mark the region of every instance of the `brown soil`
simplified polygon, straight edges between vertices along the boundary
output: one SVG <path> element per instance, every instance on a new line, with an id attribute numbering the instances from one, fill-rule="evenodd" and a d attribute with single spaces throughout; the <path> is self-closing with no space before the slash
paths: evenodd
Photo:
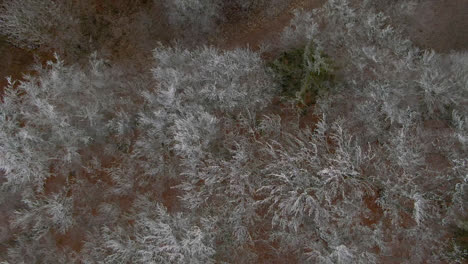
<path id="1" fill-rule="evenodd" d="M 0 58 L 2 58 L 2 64 L 0 67 L 0 94 L 3 94 L 3 90 L 7 83 L 7 77 L 11 76 L 13 80 L 22 78 L 22 73 L 28 70 L 28 66 L 34 61 L 34 57 L 32 52 L 15 47 L 7 42 L 6 38 L 0 36 Z"/>
<path id="2" fill-rule="evenodd" d="M 314 8 L 320 7 L 326 0 L 293 0 L 290 5 L 276 16 L 270 16 L 264 12 L 252 15 L 250 19 L 238 21 L 237 23 L 226 24 L 222 26 L 219 34 L 215 38 L 213 42 L 215 45 L 225 49 L 231 49 L 239 47 L 249 47 L 255 50 L 258 50 L 262 44 L 273 43 L 278 40 L 282 31 L 286 27 L 293 16 L 293 11 L 296 9 L 312 10 Z"/>
<path id="3" fill-rule="evenodd" d="M 468 0 L 423 0 L 416 7 L 414 15 L 408 20 L 407 29 L 411 38 L 415 44 L 423 48 L 431 48 L 441 52 L 448 52 L 452 50 L 462 51 L 463 50 L 468 50 Z"/>

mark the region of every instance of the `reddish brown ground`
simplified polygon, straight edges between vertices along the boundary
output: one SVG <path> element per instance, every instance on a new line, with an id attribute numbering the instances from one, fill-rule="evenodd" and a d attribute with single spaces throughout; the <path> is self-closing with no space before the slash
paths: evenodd
<path id="1" fill-rule="evenodd" d="M 219 34 L 212 40 L 215 45 L 225 49 L 230 49 L 238 47 L 249 47 L 255 50 L 257 50 L 262 43 L 273 43 L 278 40 L 280 35 L 284 28 L 288 25 L 290 20 L 293 16 L 293 10 L 298 9 L 311 10 L 314 8 L 320 7 L 326 0 L 293 0 L 291 4 L 277 15 L 272 17 L 264 12 L 260 12 L 251 16 L 249 20 L 241 20 L 235 23 L 227 24 L 222 26 Z"/>
<path id="2" fill-rule="evenodd" d="M 28 67 L 34 60 L 33 53 L 19 48 L 17 48 L 7 42 L 6 38 L 0 36 L 0 58 L 2 58 L 0 69 L 0 93 L 3 94 L 3 90 L 7 83 L 6 77 L 10 76 L 14 79 L 19 79 L 22 77 L 22 73 L 26 71 Z"/>
<path id="3" fill-rule="evenodd" d="M 468 50 L 468 0 L 424 0 L 419 3 L 415 10 L 415 15 L 408 20 L 407 28 L 411 38 L 418 46 L 425 48 L 432 48 L 440 52 L 448 52 L 452 50 L 462 51 L 463 50 Z"/>

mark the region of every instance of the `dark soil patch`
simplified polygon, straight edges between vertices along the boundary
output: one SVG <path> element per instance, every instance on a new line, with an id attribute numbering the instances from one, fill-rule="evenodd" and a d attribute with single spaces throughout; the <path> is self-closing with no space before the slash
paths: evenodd
<path id="1" fill-rule="evenodd" d="M 220 33 L 211 40 L 214 45 L 226 49 L 231 49 L 239 47 L 249 47 L 254 50 L 258 50 L 262 44 L 274 44 L 279 38 L 284 29 L 289 23 L 293 15 L 292 11 L 299 8 L 310 10 L 321 6 L 326 1 L 322 0 L 293 0 L 291 4 L 276 16 L 269 15 L 265 12 L 261 12 L 249 19 L 241 20 L 235 22 L 222 25 Z"/>
<path id="2" fill-rule="evenodd" d="M 2 63 L 0 67 L 0 94 L 3 94 L 4 89 L 7 84 L 7 80 L 6 78 L 10 76 L 14 79 L 21 79 L 22 73 L 28 70 L 30 65 L 34 62 L 34 57 L 32 52 L 22 49 L 16 47 L 7 42 L 6 38 L 0 36 L 0 56 L 2 59 Z"/>
<path id="3" fill-rule="evenodd" d="M 423 48 L 431 48 L 441 52 L 447 52 L 453 50 L 459 51 L 468 49 L 468 1 L 464 0 L 425 0 L 418 4 L 413 15 L 409 20 L 407 26 L 410 38 L 419 46 Z"/>

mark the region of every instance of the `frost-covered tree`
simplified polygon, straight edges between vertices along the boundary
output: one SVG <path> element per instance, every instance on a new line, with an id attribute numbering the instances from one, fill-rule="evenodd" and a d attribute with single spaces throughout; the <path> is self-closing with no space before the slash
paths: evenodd
<path id="1" fill-rule="evenodd" d="M 256 189 L 261 182 L 261 169 L 264 164 L 259 151 L 259 145 L 255 141 L 255 126 L 252 119 L 241 116 L 224 124 L 225 136 L 219 144 L 225 149 L 217 155 L 208 156 L 198 167 L 183 172 L 187 179 L 178 187 L 185 192 L 182 201 L 186 208 L 219 218 L 217 225 L 220 231 L 217 238 L 220 242 L 217 248 L 217 255 L 219 259 L 226 261 L 248 263 L 254 263 L 258 256 L 251 248 L 260 239 L 261 231 L 255 228 L 260 218 L 255 205 Z M 233 249 L 236 252 L 233 257 Z"/>
<path id="2" fill-rule="evenodd" d="M 274 228 L 270 236 L 271 241 L 278 241 L 281 246 L 278 250 L 286 252 L 293 250 L 302 260 L 308 259 L 316 261 L 333 252 L 333 248 L 352 248 L 355 254 L 366 254 L 371 257 L 370 249 L 377 244 L 372 238 L 373 234 L 372 230 L 364 226 L 358 226 L 362 216 L 369 214 L 364 202 L 364 197 L 372 195 L 373 191 L 372 181 L 366 173 L 372 168 L 373 154 L 369 148 L 361 148 L 351 136 L 337 123 L 328 124 L 325 120 L 321 120 L 314 131 L 308 129 L 287 131 L 283 128 L 278 127 L 272 130 L 284 130 L 280 137 L 264 142 L 265 162 L 263 171 L 264 178 L 257 191 L 262 198 L 258 204 L 267 208 L 271 223 Z M 368 238 L 356 241 L 359 236 Z"/>
<path id="3" fill-rule="evenodd" d="M 182 214 L 170 215 L 162 205 L 145 197 L 140 197 L 135 200 L 132 210 L 125 220 L 118 225 L 102 227 L 97 238 L 95 234 L 89 234 L 89 239 L 84 246 L 83 258 L 85 263 L 92 263 L 96 261 L 104 263 L 215 263 L 212 257 L 215 253 L 213 241 L 213 219 L 199 219 L 198 225 L 187 216 Z"/>
<path id="4" fill-rule="evenodd" d="M 77 23 L 67 6 L 71 1 L 35 0 L 27 0 L 23 1 L 15 0 L 2 1 L 0 12 L 0 33 L 7 36 L 14 44 L 23 47 L 34 48 L 40 45 L 53 45 L 53 42 L 58 40 L 57 36 L 64 37 L 62 34 L 66 31 L 72 38 Z"/>
<path id="5" fill-rule="evenodd" d="M 435 120 L 452 120 L 453 124 L 464 124 L 457 114 L 465 111 L 467 94 L 465 66 L 459 63 L 465 60 L 465 54 L 444 55 L 418 49 L 396 29 L 390 25 L 388 17 L 374 10 L 371 1 L 354 2 L 343 0 L 330 0 L 321 8 L 310 13 L 298 12 L 292 22 L 292 26 L 286 29 L 284 37 L 286 45 L 310 43 L 332 58 L 337 70 L 338 83 L 335 94 L 317 101 L 317 112 L 326 114 L 331 121 L 345 117 L 342 127 L 355 136 L 357 147 L 365 149 L 366 144 L 373 148 L 374 157 L 370 170 L 362 171 L 372 180 L 368 182 L 375 194 L 367 197 L 368 201 L 359 207 L 373 206 L 375 224 L 369 228 L 368 224 L 360 225 L 374 233 L 380 253 L 369 251 L 377 261 L 383 261 L 388 257 L 400 257 L 409 263 L 422 263 L 426 261 L 437 263 L 443 261 L 450 246 L 446 237 L 450 235 L 450 228 L 442 222 L 449 214 L 455 186 L 461 186 L 463 178 L 447 169 L 437 167 L 429 157 L 433 154 L 447 159 L 448 169 L 455 164 L 449 161 L 451 157 L 459 157 L 465 151 L 457 138 L 463 139 L 463 129 L 453 137 L 437 133 L 428 125 Z M 358 243 L 346 244 L 345 257 L 356 256 L 355 250 Z M 334 238 L 339 247 L 343 233 Z M 402 244 L 408 245 L 404 250 Z M 321 257 L 327 256 L 322 252 Z"/>
<path id="6" fill-rule="evenodd" d="M 57 232 L 64 233 L 73 225 L 73 198 L 67 197 L 63 194 L 55 194 L 48 198 L 34 197 L 23 200 L 23 203 L 27 205 L 27 209 L 16 211 L 14 220 L 12 222 L 13 227 L 20 228 L 25 232 L 29 233 L 28 235 L 33 237 L 35 239 L 39 239 L 52 229 Z"/>
<path id="7" fill-rule="evenodd" d="M 186 165 L 195 166 L 205 155 L 209 149 L 216 149 L 216 139 L 220 136 L 223 119 L 232 117 L 247 111 L 254 112 L 266 106 L 274 95 L 276 87 L 259 55 L 249 50 L 238 49 L 233 51 L 220 51 L 210 47 L 205 47 L 190 51 L 179 47 L 171 48 L 160 46 L 154 50 L 156 66 L 153 70 L 154 77 L 158 87 L 153 91 L 144 92 L 147 110 L 140 112 L 140 122 L 144 135 L 136 142 L 135 155 L 139 157 L 152 158 L 155 165 L 162 157 L 149 154 L 154 152 L 162 154 L 171 151 L 184 158 Z"/>
<path id="8" fill-rule="evenodd" d="M 227 172 L 232 169 L 226 164 L 233 162 L 242 167 L 245 157 L 230 149 L 235 143 L 236 138 L 225 134 L 229 129 L 234 135 L 238 133 L 239 114 L 252 116 L 248 119 L 253 121 L 256 112 L 264 108 L 275 94 L 276 86 L 258 54 L 248 50 L 220 51 L 214 48 L 205 47 L 190 51 L 180 47 L 170 48 L 160 46 L 154 52 L 156 67 L 152 70 L 158 87 L 153 91 L 145 91 L 143 95 L 146 100 L 145 109 L 140 113 L 139 128 L 142 133 L 137 140 L 132 155 L 147 176 L 169 177 L 178 178 L 184 177 L 191 184 L 216 173 L 215 166 L 220 162 Z M 251 188 L 248 195 L 241 194 L 232 200 L 231 204 L 242 203 L 234 209 L 239 211 L 238 217 L 230 211 L 227 221 L 222 220 L 226 232 L 238 237 L 240 241 L 248 241 L 247 222 L 252 222 L 244 214 L 245 207 L 252 203 L 251 192 L 255 189 Z M 241 160 L 223 161 L 229 155 L 235 155 Z M 242 178 L 236 178 L 236 184 L 240 184 L 247 188 L 247 182 L 243 182 Z M 199 175 L 199 169 L 207 167 L 207 163 L 213 166 L 204 170 L 205 176 Z M 227 188 L 227 192 L 233 194 L 237 191 L 234 186 Z M 130 178 L 126 186 L 133 186 L 133 182 Z M 253 160 L 254 153 L 245 152 Z M 195 195 L 204 200 L 203 195 Z M 124 182 L 123 178 L 116 181 Z M 254 213 L 251 206 L 250 213 Z M 243 145 L 248 146 L 246 141 Z"/>
<path id="9" fill-rule="evenodd" d="M 23 264 L 30 263 L 77 263 L 76 253 L 68 247 L 62 248 L 57 244 L 55 237 L 47 235 L 40 239 L 33 238 L 27 234 L 21 234 L 16 237 L 14 246 L 8 248 L 7 256 L 2 259 L 2 264 L 6 264 L 19 263 Z"/>
<path id="10" fill-rule="evenodd" d="M 399 112 L 411 106 L 425 118 L 430 118 L 435 115 L 442 117 L 450 115 L 453 108 L 457 109 L 466 103 L 466 67 L 460 63 L 467 56 L 463 54 L 445 55 L 437 54 L 432 51 L 422 51 L 416 47 L 396 28 L 389 24 L 389 18 L 384 14 L 375 11 L 370 1 L 363 1 L 353 5 L 348 1 L 336 0 L 327 2 L 323 7 L 310 13 L 296 11 L 296 15 L 291 22 L 291 26 L 285 29 L 283 36 L 283 44 L 288 46 L 311 41 L 318 51 L 329 55 L 339 70 L 337 74 L 352 82 L 353 89 L 346 88 L 350 94 L 355 94 L 361 100 L 369 96 L 386 96 L 385 101 L 379 104 L 383 111 L 387 111 L 385 118 L 392 122 L 398 118 Z M 381 93 L 393 95 L 389 97 Z M 385 106 L 393 103 L 393 107 Z M 324 28 L 318 28 L 322 24 Z"/>
<path id="11" fill-rule="evenodd" d="M 4 260 L 10 261 L 9 263 L 63 262 L 64 261 L 69 262 L 73 260 L 74 255 L 69 248 L 59 248 L 56 241 L 56 235 L 64 235 L 74 226 L 75 220 L 73 213 L 74 206 L 72 197 L 67 196 L 65 192 L 62 192 L 46 196 L 46 195 L 33 196 L 23 199 L 25 207 L 15 211 L 10 223 L 12 232 L 14 232 L 14 239 L 4 242 L 8 247 L 7 253 Z"/>
<path id="12" fill-rule="evenodd" d="M 119 72 L 108 68 L 103 61 L 93 56 L 87 69 L 81 69 L 76 66 L 67 66 L 57 57 L 55 62 L 50 61 L 46 67 L 39 66 L 35 68 L 36 73 L 26 76 L 24 81 L 15 82 L 11 81 L 7 89 L 0 108 L 1 122 L 1 134 L 0 146 L 1 152 L 0 165 L 5 171 L 5 179 L 4 188 L 20 189 L 25 186 L 32 186 L 38 190 L 42 189 L 44 181 L 52 175 L 62 176 L 72 170 L 79 168 L 81 159 L 80 151 L 90 144 L 102 144 L 109 133 L 106 128 L 107 122 L 112 119 L 115 110 L 124 100 L 120 100 L 117 94 L 123 86 L 118 81 Z"/>

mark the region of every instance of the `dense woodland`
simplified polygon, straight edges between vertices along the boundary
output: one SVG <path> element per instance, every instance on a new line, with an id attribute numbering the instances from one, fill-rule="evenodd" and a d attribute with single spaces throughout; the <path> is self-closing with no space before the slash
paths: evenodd
<path id="1" fill-rule="evenodd" d="M 291 9 L 293 0 L 117 0 L 1 0 L 0 33 L 8 44 L 37 55 L 36 62 L 16 77 L 8 78 L 1 97 L 0 116 L 0 263 L 318 263 L 322 264 L 377 263 L 467 263 L 468 252 L 468 51 L 440 52 L 415 45 L 397 19 L 414 16 L 416 1 L 327 0 L 315 8 L 295 10 L 279 33 L 255 47 L 234 47 L 217 39 L 225 25 L 261 16 L 273 22 Z"/>

